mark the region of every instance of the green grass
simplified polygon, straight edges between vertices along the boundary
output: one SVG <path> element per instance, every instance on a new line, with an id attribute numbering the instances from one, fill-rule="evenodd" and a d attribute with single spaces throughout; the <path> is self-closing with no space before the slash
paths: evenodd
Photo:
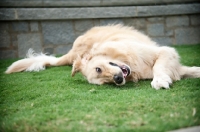
<path id="1" fill-rule="evenodd" d="M 18 132 L 42 131 L 43 132 L 82 131 L 100 131 L 114 132 L 127 131 L 166 131 L 193 126 L 200 125 L 200 79 L 185 79 L 174 83 L 170 90 L 156 90 L 150 87 L 150 80 L 145 80 L 134 83 L 130 82 L 121 87 L 110 84 L 100 86 L 96 85 L 88 84 L 86 80 L 79 74 L 72 78 L 70 77 L 71 71 L 71 66 L 49 68 L 45 71 L 28 73 L 26 72 L 18 73 L 7 75 L 3 73 L 6 69 L 14 60 L 6 60 L 0 60 L 0 131 L 7 132 L 11 131 Z M 175 47 L 180 54 L 182 63 L 189 66 L 193 65 L 200 66 L 200 45 L 195 45 L 193 46 L 177 46 Z"/>

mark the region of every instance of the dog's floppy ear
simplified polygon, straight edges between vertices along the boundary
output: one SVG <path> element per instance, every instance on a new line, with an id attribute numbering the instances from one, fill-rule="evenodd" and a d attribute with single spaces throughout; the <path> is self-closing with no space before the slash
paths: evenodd
<path id="1" fill-rule="evenodd" d="M 91 56 L 89 55 L 87 55 L 82 58 L 79 56 L 77 57 L 73 63 L 73 66 L 71 75 L 72 77 L 78 72 L 82 72 L 82 70 L 87 63 L 91 58 Z"/>
<path id="2" fill-rule="evenodd" d="M 81 65 L 82 65 L 81 61 L 81 57 L 79 55 L 76 59 L 75 61 L 74 59 L 73 66 L 71 76 L 73 77 L 77 72 L 81 71 Z"/>

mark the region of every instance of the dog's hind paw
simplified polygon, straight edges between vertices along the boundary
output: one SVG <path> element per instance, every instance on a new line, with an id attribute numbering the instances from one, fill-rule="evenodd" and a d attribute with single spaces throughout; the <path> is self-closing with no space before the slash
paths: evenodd
<path id="1" fill-rule="evenodd" d="M 172 82 L 171 78 L 167 75 L 162 75 L 160 76 L 156 76 L 154 77 L 152 83 L 151 81 L 151 86 L 157 90 L 159 90 L 161 88 L 169 89 L 170 84 L 172 84 Z"/>

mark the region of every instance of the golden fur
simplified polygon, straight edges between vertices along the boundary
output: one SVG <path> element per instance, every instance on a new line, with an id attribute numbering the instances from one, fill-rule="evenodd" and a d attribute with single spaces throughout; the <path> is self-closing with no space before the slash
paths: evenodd
<path id="1" fill-rule="evenodd" d="M 23 59 L 18 61 L 14 63 L 7 69 L 6 73 L 10 73 L 24 71 L 36 71 L 43 70 L 47 66 L 73 65 L 72 74 L 73 77 L 77 72 L 81 72 L 87 79 L 89 83 L 95 84 L 114 83 L 118 85 L 123 85 L 127 81 L 131 81 L 136 82 L 141 79 L 154 79 L 151 83 L 152 87 L 156 89 L 165 88 L 169 88 L 170 84 L 174 81 L 179 80 L 184 77 L 200 78 L 200 67 L 190 67 L 182 66 L 179 62 L 179 57 L 176 51 L 172 48 L 164 46 L 160 47 L 153 41 L 148 37 L 139 32 L 133 28 L 120 25 L 109 25 L 107 26 L 95 27 L 91 29 L 81 36 L 76 39 L 71 50 L 66 54 L 59 58 L 51 56 L 47 56 L 43 54 L 37 54 L 32 51 L 29 51 L 28 58 Z"/>

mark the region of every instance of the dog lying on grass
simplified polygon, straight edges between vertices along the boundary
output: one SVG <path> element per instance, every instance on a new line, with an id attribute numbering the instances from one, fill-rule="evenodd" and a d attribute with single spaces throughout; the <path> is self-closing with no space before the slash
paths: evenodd
<path id="1" fill-rule="evenodd" d="M 53 56 L 48 56 L 44 54 L 36 54 L 33 50 L 29 50 L 27 54 L 27 58 L 15 62 L 4 72 L 8 74 L 15 72 L 28 71 L 37 71 L 44 70 L 46 66 L 54 66 L 73 65 L 72 76 L 74 76 L 77 72 L 81 72 L 85 76 L 89 83 L 96 84 L 100 85 L 106 83 L 114 83 L 117 85 L 124 85 L 128 81 L 136 82 L 141 79 L 152 79 L 151 86 L 156 89 L 164 88 L 168 89 L 170 85 L 174 81 L 180 80 L 182 78 L 200 78 L 200 67 L 192 67 L 182 66 L 179 61 L 179 56 L 176 51 L 172 48 L 164 46 L 160 47 L 153 41 L 148 37 L 144 35 L 136 30 L 132 28 L 121 25 L 110 25 L 104 26 L 95 27 L 91 29 L 81 36 L 76 39 L 71 50 L 66 54 L 62 56 L 57 58 Z"/>

